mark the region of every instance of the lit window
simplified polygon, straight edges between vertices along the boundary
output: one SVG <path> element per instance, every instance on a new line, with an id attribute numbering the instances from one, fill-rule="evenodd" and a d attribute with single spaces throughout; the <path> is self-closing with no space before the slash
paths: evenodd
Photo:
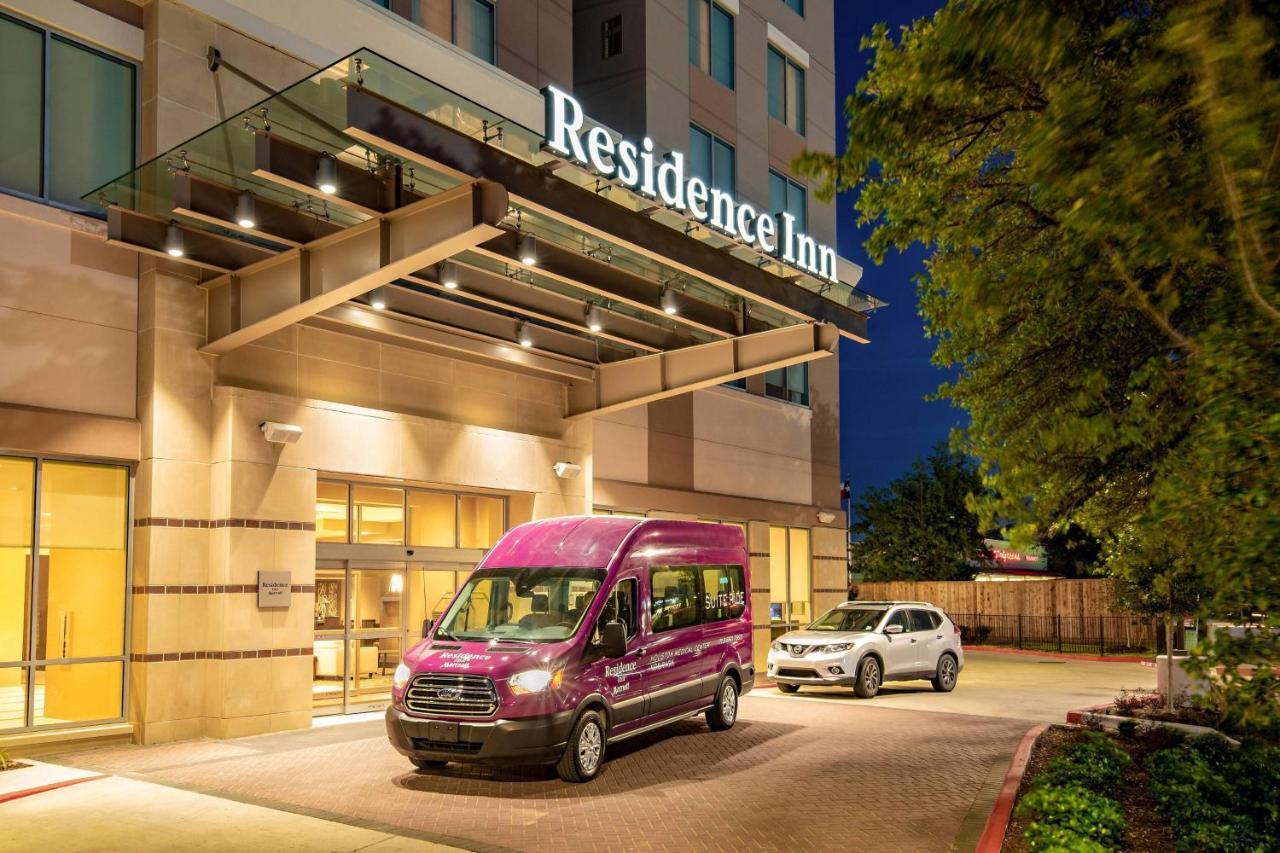
<path id="1" fill-rule="evenodd" d="M 349 542 L 348 533 L 348 485 L 344 483 L 335 483 L 320 481 L 317 485 L 316 514 L 316 542 Z"/>
<path id="2" fill-rule="evenodd" d="M 454 494 L 411 491 L 408 496 L 409 544 L 415 546 L 452 548 L 456 546 L 457 498 Z"/>
<path id="3" fill-rule="evenodd" d="M 771 117 L 787 126 L 801 135 L 805 135 L 805 82 L 804 69 L 773 46 L 769 46 L 767 67 L 769 113 Z"/>
<path id="4" fill-rule="evenodd" d="M 806 187 L 773 170 L 770 170 L 768 187 L 769 199 L 769 212 L 776 214 L 787 212 L 795 218 L 797 231 L 808 232 Z"/>
<path id="5" fill-rule="evenodd" d="M 700 178 L 706 182 L 708 186 L 719 189 L 732 195 L 736 194 L 736 152 L 733 145 L 698 126 L 690 124 L 689 158 L 688 162 L 689 174 Z"/>
<path id="6" fill-rule="evenodd" d="M 622 53 L 623 47 L 622 15 L 616 15 L 602 22 L 602 59 L 609 59 Z"/>
<path id="7" fill-rule="evenodd" d="M 464 495 L 459 498 L 459 547 L 487 549 L 494 545 L 505 530 L 505 501 L 501 498 Z"/>
<path id="8" fill-rule="evenodd" d="M 81 202 L 80 197 L 133 168 L 136 143 L 135 66 L 49 31 L 0 14 L 0 76 L 5 80 L 4 121 L 0 126 L 0 185 L 15 192 L 79 208 L 97 209 L 96 205 Z"/>
<path id="9" fill-rule="evenodd" d="M 804 0 L 783 0 L 784 4 L 801 16 L 804 17 Z"/>
<path id="10" fill-rule="evenodd" d="M 476 56 L 490 63 L 495 63 L 495 8 L 493 3 L 486 0 L 454 0 L 454 43 Z"/>
<path id="11" fill-rule="evenodd" d="M 405 495 L 403 489 L 358 485 L 352 487 L 352 503 L 354 519 L 354 542 L 368 544 L 404 544 L 404 511 Z"/>
<path id="12" fill-rule="evenodd" d="M 732 90 L 735 86 L 734 73 L 735 58 L 734 49 L 734 19 L 732 14 L 712 0 L 689 0 L 689 47 L 690 63 Z"/>

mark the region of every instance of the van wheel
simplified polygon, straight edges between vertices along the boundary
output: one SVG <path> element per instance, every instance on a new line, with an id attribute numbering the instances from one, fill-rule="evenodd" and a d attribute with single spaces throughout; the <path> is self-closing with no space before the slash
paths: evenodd
<path id="1" fill-rule="evenodd" d="M 414 766 L 420 770 L 441 768 L 447 766 L 448 762 L 443 760 L 423 759 L 412 758 L 410 759 Z"/>
<path id="2" fill-rule="evenodd" d="M 777 683 L 776 686 L 781 693 L 792 694 L 797 693 L 799 689 L 799 685 L 782 683 Z"/>
<path id="3" fill-rule="evenodd" d="M 738 690 L 736 681 L 731 677 L 726 675 L 722 678 L 713 706 L 706 711 L 706 718 L 708 725 L 712 730 L 721 731 L 731 728 L 736 720 L 738 705 Z"/>
<path id="4" fill-rule="evenodd" d="M 955 658 L 948 654 L 944 654 L 939 658 L 935 676 L 931 681 L 934 690 L 938 692 L 951 692 L 956 685 L 958 670 Z"/>
<path id="5" fill-rule="evenodd" d="M 572 730 L 564 752 L 555 767 L 561 779 L 571 782 L 583 782 L 590 781 L 598 774 L 604 755 L 606 743 L 604 719 L 597 710 L 587 710 L 579 717 Z"/>
<path id="6" fill-rule="evenodd" d="M 868 655 L 862 659 L 859 665 L 854 685 L 855 695 L 860 698 L 873 698 L 879 691 L 882 677 L 879 664 L 875 658 Z"/>

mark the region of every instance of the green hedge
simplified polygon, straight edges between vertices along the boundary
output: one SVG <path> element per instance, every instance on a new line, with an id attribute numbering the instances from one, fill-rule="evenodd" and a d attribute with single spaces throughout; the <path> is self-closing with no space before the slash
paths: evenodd
<path id="1" fill-rule="evenodd" d="M 1236 750 L 1220 735 L 1203 735 L 1152 755 L 1147 762 L 1148 783 L 1159 809 L 1169 820 L 1181 851 L 1213 853 L 1248 853 L 1280 850 L 1280 748 L 1259 742 L 1247 742 Z"/>
<path id="2" fill-rule="evenodd" d="M 1033 819 L 1023 835 L 1032 853 L 1101 853 L 1121 848 L 1126 825 L 1121 808 L 1112 797 L 1119 787 L 1125 768 L 1133 762 L 1127 754 L 1102 734 L 1087 732 L 1082 742 L 1069 745 L 1050 762 L 1019 803 L 1017 815 Z"/>

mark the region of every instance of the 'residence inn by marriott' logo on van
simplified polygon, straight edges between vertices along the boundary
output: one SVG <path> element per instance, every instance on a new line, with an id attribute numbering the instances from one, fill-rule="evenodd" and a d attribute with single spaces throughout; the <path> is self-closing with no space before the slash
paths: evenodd
<path id="1" fill-rule="evenodd" d="M 656 158 L 652 139 L 645 136 L 639 145 L 625 138 L 618 141 L 601 125 L 584 130 L 585 117 L 581 105 L 570 95 L 551 85 L 542 89 L 545 105 L 544 147 L 648 197 L 659 200 L 668 207 L 685 213 L 725 234 L 780 258 L 783 262 L 833 283 L 837 281 L 836 251 L 797 229 L 795 217 L 783 211 L 776 215 L 758 211 L 748 203 L 739 203 L 731 194 L 707 185 L 703 178 L 685 176 L 685 155 L 677 150 Z"/>

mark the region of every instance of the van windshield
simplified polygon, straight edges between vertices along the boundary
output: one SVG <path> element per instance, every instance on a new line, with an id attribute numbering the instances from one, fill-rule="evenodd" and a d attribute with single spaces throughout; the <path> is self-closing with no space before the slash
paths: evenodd
<path id="1" fill-rule="evenodd" d="M 887 610 L 883 608 L 866 608 L 850 609 L 838 608 L 830 610 L 809 626 L 809 630 L 819 631 L 864 632 L 874 631 Z"/>
<path id="2" fill-rule="evenodd" d="M 605 576 L 604 569 L 546 567 L 542 568 L 488 568 L 477 571 L 468 581 L 442 620 L 435 636 L 442 639 L 481 641 L 496 639 L 532 642 L 557 642 L 573 636 L 600 588 Z"/>

